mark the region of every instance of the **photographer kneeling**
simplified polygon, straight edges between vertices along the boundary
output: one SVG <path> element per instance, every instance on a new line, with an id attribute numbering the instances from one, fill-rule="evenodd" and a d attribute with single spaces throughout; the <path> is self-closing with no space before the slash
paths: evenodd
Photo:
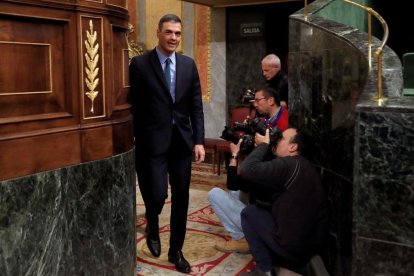
<path id="1" fill-rule="evenodd" d="M 281 135 L 280 133 L 286 129 L 288 124 L 288 111 L 280 106 L 280 101 L 278 92 L 269 86 L 265 86 L 255 92 L 254 99 L 251 100 L 258 112 L 263 115 L 262 119 L 257 118 L 247 119 L 245 123 L 235 124 L 243 128 L 238 129 L 236 126 L 232 129 L 225 128 L 222 135 L 223 139 L 230 141 L 231 158 L 227 170 L 227 187 L 228 191 L 218 188 L 213 188 L 208 194 L 208 200 L 225 228 L 231 236 L 231 240 L 227 241 L 220 240 L 215 244 L 215 248 L 220 251 L 231 253 L 235 252 L 242 253 L 249 253 L 249 247 L 242 230 L 240 213 L 249 203 L 253 203 L 257 205 L 269 206 L 271 201 L 272 191 L 265 188 L 261 188 L 257 189 L 240 178 L 237 173 L 237 167 L 242 161 L 242 157 L 252 151 L 254 147 L 254 134 L 257 132 L 265 134 L 267 128 L 271 128 L 271 137 L 272 143 L 276 143 Z M 242 139 L 235 135 L 234 130 L 242 130 L 247 131 Z M 268 157 L 273 159 L 273 154 L 269 151 Z"/>
<path id="2" fill-rule="evenodd" d="M 256 267 L 254 271 L 239 274 L 243 275 L 273 275 L 273 262 L 278 266 L 299 273 L 304 273 L 297 269 L 305 267 L 310 258 L 321 250 L 328 232 L 328 218 L 327 199 L 318 173 L 311 162 L 306 157 L 310 149 L 308 144 L 312 140 L 309 136 L 294 128 L 289 128 L 283 132 L 283 136 L 272 150 L 277 157 L 267 162 L 265 158 L 269 149 L 269 130 L 264 137 L 256 132 L 255 139 L 257 146 L 246 158 L 240 168 L 240 177 L 256 188 L 271 189 L 273 196 L 272 208 L 268 209 L 253 205 L 248 205 L 241 213 L 242 228 L 249 245 L 252 254 L 256 262 Z"/>
<path id="3" fill-rule="evenodd" d="M 230 253 L 240 253 L 245 254 L 249 253 L 249 246 L 244 236 L 241 224 L 241 218 L 240 213 L 250 203 L 255 204 L 258 202 L 269 205 L 271 201 L 271 191 L 267 189 L 252 189 L 250 184 L 242 180 L 237 173 L 238 164 L 242 162 L 244 154 L 240 149 L 242 142 L 241 138 L 237 144 L 231 143 L 230 146 L 232 156 L 229 165 L 227 172 L 227 187 L 228 191 L 216 187 L 209 191 L 208 196 L 208 200 L 225 228 L 231 236 L 231 240 L 226 241 L 222 240 L 216 242 L 215 248 L 220 251 Z M 274 157 L 268 154 L 269 158 L 273 158 Z"/>

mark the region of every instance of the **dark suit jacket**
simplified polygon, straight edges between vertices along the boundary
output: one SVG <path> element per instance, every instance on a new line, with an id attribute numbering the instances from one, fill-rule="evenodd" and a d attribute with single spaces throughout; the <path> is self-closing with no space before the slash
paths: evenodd
<path id="1" fill-rule="evenodd" d="M 281 69 L 280 70 L 272 79 L 271 79 L 267 82 L 269 86 L 275 89 L 279 92 L 280 100 L 281 101 L 285 101 L 288 106 L 289 95 L 288 90 L 288 77 L 286 73 Z"/>
<path id="2" fill-rule="evenodd" d="M 134 118 L 134 125 L 135 141 L 136 147 L 142 154 L 154 156 L 166 153 L 171 143 L 173 120 L 178 128 L 189 150 L 192 151 L 194 144 L 204 144 L 204 118 L 202 102 L 202 96 L 199 77 L 197 69 L 193 59 L 183 55 L 176 53 L 176 99 L 174 104 L 168 89 L 161 65 L 155 49 L 151 51 L 133 58 L 129 67 L 130 87 L 128 98 L 132 106 L 132 110 Z"/>

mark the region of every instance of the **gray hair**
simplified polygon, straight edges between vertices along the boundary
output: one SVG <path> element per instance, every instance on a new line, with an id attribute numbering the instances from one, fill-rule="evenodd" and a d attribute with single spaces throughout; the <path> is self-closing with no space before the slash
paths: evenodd
<path id="1" fill-rule="evenodd" d="M 275 66 L 277 66 L 281 64 L 280 58 L 276 55 L 274 54 L 270 54 L 266 56 L 262 59 L 262 63 L 265 62 Z"/>

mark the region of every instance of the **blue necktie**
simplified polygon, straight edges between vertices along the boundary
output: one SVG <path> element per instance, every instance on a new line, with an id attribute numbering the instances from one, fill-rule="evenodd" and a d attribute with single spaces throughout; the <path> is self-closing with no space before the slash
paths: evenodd
<path id="1" fill-rule="evenodd" d="M 171 77 L 170 66 L 171 60 L 168 58 L 167 58 L 165 63 L 166 63 L 164 71 L 165 78 L 168 86 L 168 89 L 171 90 Z"/>
<path id="2" fill-rule="evenodd" d="M 171 87 L 171 76 L 170 65 L 172 62 L 170 58 L 167 58 L 165 63 L 166 63 L 164 71 L 165 78 L 168 86 L 168 88 L 170 92 L 173 102 L 175 102 L 175 95 L 174 91 Z"/>

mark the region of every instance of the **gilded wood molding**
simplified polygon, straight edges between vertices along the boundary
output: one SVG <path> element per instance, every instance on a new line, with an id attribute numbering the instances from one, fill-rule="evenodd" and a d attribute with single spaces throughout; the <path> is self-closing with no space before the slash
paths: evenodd
<path id="1" fill-rule="evenodd" d="M 82 43 L 82 79 L 83 77 L 82 89 L 84 97 L 83 104 L 83 119 L 93 119 L 106 116 L 105 95 L 105 83 L 104 78 L 105 74 L 104 65 L 105 63 L 103 53 L 104 53 L 103 44 L 103 22 L 101 17 L 91 17 L 81 16 L 81 23 L 82 37 L 80 42 Z"/>
<path id="2" fill-rule="evenodd" d="M 134 56 L 141 55 L 145 52 L 145 48 L 143 44 L 135 42 L 135 41 L 132 37 L 135 32 L 135 30 L 132 24 L 129 23 L 128 26 L 128 30 L 125 35 L 128 47 L 129 60 L 130 59 L 134 57 Z"/>
<path id="3" fill-rule="evenodd" d="M 195 5 L 194 10 L 194 27 L 194 41 L 195 57 L 196 63 L 198 67 L 200 78 L 201 85 L 203 93 L 202 97 L 203 101 L 210 102 L 211 100 L 211 9 L 208 7 L 197 5 Z"/>
<path id="4" fill-rule="evenodd" d="M 94 114 L 94 101 L 96 97 L 100 92 L 96 90 L 99 84 L 99 80 L 98 76 L 99 70 L 98 63 L 99 59 L 99 55 L 98 51 L 99 49 L 99 45 L 97 42 L 97 33 L 94 29 L 92 20 L 89 20 L 89 27 L 91 29 L 86 31 L 87 40 L 86 38 L 85 42 L 86 51 L 85 56 L 86 65 L 85 68 L 86 76 L 85 81 L 86 87 L 90 90 L 85 93 L 87 97 L 91 100 L 91 107 L 90 112 Z"/>

